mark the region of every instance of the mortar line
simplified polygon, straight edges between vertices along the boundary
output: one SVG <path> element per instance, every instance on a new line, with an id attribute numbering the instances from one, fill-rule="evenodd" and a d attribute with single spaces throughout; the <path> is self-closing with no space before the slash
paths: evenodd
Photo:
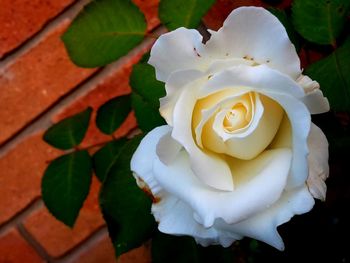
<path id="1" fill-rule="evenodd" d="M 95 231 L 89 236 L 81 242 L 68 251 L 62 256 L 59 258 L 49 262 L 52 263 L 69 263 L 73 262 L 81 255 L 86 251 L 93 248 L 96 243 L 102 240 L 105 235 L 108 235 L 108 231 L 106 226 L 104 225 Z"/>
<path id="2" fill-rule="evenodd" d="M 41 198 L 39 197 L 30 202 L 25 208 L 24 208 L 16 214 L 10 218 L 5 222 L 1 224 L 0 229 L 0 236 L 7 232 L 8 230 L 12 228 L 17 227 L 18 224 L 30 214 L 34 211 L 42 207 L 43 206 L 43 202 Z"/>
<path id="3" fill-rule="evenodd" d="M 42 258 L 47 262 L 51 262 L 52 261 L 50 256 L 36 239 L 29 233 L 23 225 L 22 223 L 19 223 L 17 227 L 17 228 L 21 235 L 26 241 L 37 253 Z"/>
<path id="4" fill-rule="evenodd" d="M 69 5 L 65 8 L 58 14 L 45 23 L 39 31 L 35 33 L 21 44 L 17 47 L 5 54 L 0 60 L 0 69 L 5 67 L 13 61 L 14 61 L 21 56 L 34 47 L 42 40 L 45 35 L 49 33 L 57 27 L 60 23 L 66 19 L 72 19 L 81 11 L 83 7 L 92 0 L 78 0 Z"/>

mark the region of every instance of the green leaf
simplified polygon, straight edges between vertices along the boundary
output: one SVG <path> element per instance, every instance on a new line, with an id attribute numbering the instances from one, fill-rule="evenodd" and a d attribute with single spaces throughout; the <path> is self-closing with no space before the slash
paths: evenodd
<path id="1" fill-rule="evenodd" d="M 109 233 L 115 248 L 116 254 L 118 256 L 134 248 L 140 246 L 145 240 L 149 239 L 155 228 L 155 222 L 151 212 L 151 199 L 138 187 L 130 169 L 130 161 L 133 154 L 140 142 L 142 138 L 138 136 L 127 142 L 121 150 L 122 154 L 121 153 L 110 169 L 107 177 L 104 182 L 100 194 L 100 203 L 104 217 L 107 223 Z"/>
<path id="2" fill-rule="evenodd" d="M 161 0 L 159 7 L 159 17 L 162 23 L 170 30 L 174 30 L 179 27 L 194 28 L 198 27 L 201 19 L 215 2 L 215 0 Z"/>
<path id="3" fill-rule="evenodd" d="M 129 0 L 95 0 L 86 6 L 73 22 L 62 38 L 70 57 L 76 65 L 83 67 L 94 67 L 103 66 L 118 59 L 126 54 L 143 40 L 146 30 L 146 24 L 144 16 L 136 6 Z"/>
<path id="4" fill-rule="evenodd" d="M 130 95 L 123 95 L 125 96 L 120 96 L 112 99 L 107 102 L 100 107 L 97 112 L 96 121 L 97 127 L 104 133 L 109 135 L 113 133 L 124 121 L 130 112 L 131 110 L 131 102 Z"/>
<path id="5" fill-rule="evenodd" d="M 350 36 L 344 44 L 329 56 L 309 66 L 306 70 L 306 74 L 320 83 L 321 88 L 327 98 L 330 102 L 331 108 L 335 110 L 344 111 L 350 111 L 350 42 Z"/>
<path id="6" fill-rule="evenodd" d="M 96 176 L 98 177 L 101 182 L 103 182 L 110 168 L 118 157 L 121 152 L 122 147 L 123 147 L 127 140 L 123 138 L 118 140 L 110 142 L 105 145 L 100 149 L 93 155 L 93 164 Z"/>
<path id="7" fill-rule="evenodd" d="M 165 234 L 157 231 L 156 235 L 153 237 L 151 250 L 152 254 L 152 263 L 161 263 L 165 262 L 170 263 L 175 263 L 179 262 L 184 263 L 198 263 L 200 262 L 196 243 L 192 237 L 184 236 L 179 237 Z M 217 262 L 216 260 L 211 262 Z"/>
<path id="8" fill-rule="evenodd" d="M 42 181 L 42 197 L 45 204 L 49 211 L 59 220 L 68 226 L 73 227 L 82 205 L 88 194 L 91 182 L 92 172 L 92 166 L 91 159 L 87 151 L 78 151 L 64 155 L 56 159 L 50 163 L 45 172 Z"/>
<path id="9" fill-rule="evenodd" d="M 165 92 L 164 83 L 157 80 L 156 81 L 154 68 L 150 65 L 141 63 L 134 66 L 133 71 L 130 78 L 130 84 L 132 88 L 132 93 L 131 98 L 132 104 L 139 127 L 144 131 L 147 132 L 158 126 L 165 124 L 165 122 L 160 115 L 159 110 L 159 98 L 165 96 Z"/>
<path id="10" fill-rule="evenodd" d="M 292 7 L 292 17 L 295 28 L 305 39 L 318 44 L 330 44 L 335 45 L 336 39 L 342 31 L 350 8 L 350 1 L 348 0 L 294 0 Z"/>
<path id="11" fill-rule="evenodd" d="M 283 10 L 278 9 L 274 8 L 268 8 L 268 11 L 275 15 L 283 25 L 285 28 L 289 37 L 289 38 L 294 45 L 297 51 L 300 49 L 300 40 L 298 36 L 295 31 L 290 19 L 287 15 L 285 11 Z"/>
<path id="12" fill-rule="evenodd" d="M 72 148 L 80 144 L 84 138 L 89 125 L 90 115 L 91 117 L 92 108 L 89 107 L 85 110 L 77 114 L 67 118 L 55 124 L 46 131 L 43 137 L 44 141 L 53 146 L 59 149 L 67 150 Z"/>

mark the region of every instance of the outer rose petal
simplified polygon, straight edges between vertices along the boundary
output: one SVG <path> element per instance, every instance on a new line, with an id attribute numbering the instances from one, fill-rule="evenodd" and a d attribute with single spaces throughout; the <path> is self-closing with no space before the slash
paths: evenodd
<path id="1" fill-rule="evenodd" d="M 195 221 L 193 217 L 193 211 L 191 207 L 174 196 L 166 192 L 165 191 L 162 195 L 160 202 L 152 205 L 152 212 L 155 218 L 159 223 L 158 227 L 161 232 L 169 234 L 178 235 L 189 235 L 194 237 L 194 238 L 202 240 L 202 239 L 211 241 L 211 243 L 218 238 L 218 232 L 213 228 L 206 228 L 202 225 Z"/>
<path id="2" fill-rule="evenodd" d="M 316 89 L 316 90 L 311 91 L 305 95 L 305 96 L 302 100 L 304 103 L 308 108 L 311 114 L 316 114 L 328 112 L 330 109 L 329 103 L 327 98 L 324 97 L 322 92 L 320 89 Z"/>
<path id="3" fill-rule="evenodd" d="M 160 186 L 154 178 L 153 173 L 153 160 L 158 159 L 157 152 L 157 145 L 160 139 L 164 136 L 171 131 L 171 126 L 164 125 L 154 129 L 145 136 L 139 145 L 132 158 L 130 163 L 131 169 L 136 175 L 136 179 L 142 179 L 147 185 L 151 191 L 154 195 L 158 194 L 161 190 Z"/>
<path id="4" fill-rule="evenodd" d="M 183 28 L 179 28 L 174 31 L 161 35 L 155 43 L 152 48 L 149 61 L 149 64 L 155 67 L 156 73 L 156 78 L 161 81 L 165 82 L 172 73 L 179 70 L 198 69 L 200 70 L 205 68 L 207 64 L 207 60 L 198 53 L 203 48 L 202 37 L 197 30 Z"/>
<path id="5" fill-rule="evenodd" d="M 173 111 L 178 98 L 183 90 L 190 87 L 194 81 L 202 77 L 203 77 L 204 73 L 200 71 L 196 70 L 181 70 L 177 71 L 170 75 L 165 85 L 166 91 L 166 96 L 160 99 L 160 107 L 159 111 L 162 116 L 166 121 L 168 125 L 173 126 Z"/>
<path id="6" fill-rule="evenodd" d="M 289 221 L 294 215 L 302 214 L 311 210 L 314 204 L 314 200 L 310 194 L 306 186 L 303 186 L 284 193 L 281 198 L 277 202 L 267 209 L 256 215 L 236 224 L 230 225 L 220 221 L 214 226 L 217 230 L 221 230 L 219 235 L 224 236 L 232 233 L 253 238 L 264 242 L 280 250 L 284 250 L 284 245 L 282 240 L 277 231 L 277 227 L 282 224 Z"/>
<path id="7" fill-rule="evenodd" d="M 305 95 L 304 90 L 293 80 L 287 76 L 277 71 L 272 69 L 265 65 L 261 65 L 253 67 L 242 65 L 232 67 L 214 75 L 210 78 L 200 90 L 198 99 L 202 98 L 219 91 L 230 88 L 232 89 L 246 87 L 260 93 L 264 93 L 266 91 L 271 91 L 290 95 L 301 100 Z"/>
<path id="8" fill-rule="evenodd" d="M 284 188 L 289 171 L 289 166 L 291 162 L 291 153 L 289 149 L 280 149 L 267 151 L 254 160 L 248 161 L 242 161 L 236 160 L 234 166 L 238 183 L 236 189 L 232 192 L 219 191 L 211 188 L 202 183 L 193 173 L 191 169 L 186 151 L 181 151 L 174 162 L 170 165 L 165 165 L 156 159 L 153 166 L 154 176 L 157 181 L 165 191 L 177 197 L 184 202 L 191 206 L 195 214 L 195 220 L 206 227 L 212 226 L 216 218 L 223 218 L 226 222 L 230 224 L 238 222 L 251 216 L 271 205 L 278 200 Z"/>
<path id="9" fill-rule="evenodd" d="M 327 139 L 321 130 L 316 125 L 312 124 L 308 139 L 308 144 L 310 153 L 308 157 L 309 163 L 309 176 L 307 180 L 307 184 L 311 193 L 314 197 L 318 199 L 325 200 L 327 187 L 325 181 L 328 177 L 329 173 L 328 158 L 328 143 Z"/>
<path id="10" fill-rule="evenodd" d="M 301 74 L 300 61 L 293 45 L 290 41 L 285 29 L 276 17 L 264 9 L 256 7 L 241 7 L 232 12 L 225 21 L 223 27 L 218 31 L 213 33 L 210 39 L 205 46 L 206 53 L 211 57 L 218 58 L 245 58 L 253 60 L 259 64 L 266 64 L 275 69 L 290 76 L 295 80 Z"/>
<path id="11" fill-rule="evenodd" d="M 308 162 L 307 157 L 309 152 L 307 145 L 307 139 L 310 129 L 311 118 L 308 110 L 304 104 L 298 100 L 288 95 L 270 92 L 264 93 L 279 103 L 285 111 L 288 117 L 291 124 L 292 130 L 292 140 L 293 158 L 290 173 L 286 187 L 286 189 L 291 189 L 297 187 L 299 187 L 304 184 L 307 178 L 308 174 Z"/>

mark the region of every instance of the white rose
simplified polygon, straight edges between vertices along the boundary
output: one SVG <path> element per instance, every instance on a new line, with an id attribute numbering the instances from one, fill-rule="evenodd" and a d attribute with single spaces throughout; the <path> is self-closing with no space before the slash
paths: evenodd
<path id="1" fill-rule="evenodd" d="M 311 122 L 310 114 L 325 112 L 329 110 L 328 102 L 319 89 L 318 83 L 302 75 L 299 58 L 282 24 L 265 9 L 253 7 L 242 7 L 233 11 L 218 32 L 210 31 L 211 39 L 203 45 L 201 35 L 195 30 L 181 28 L 161 36 L 153 46 L 149 63 L 155 67 L 157 79 L 165 82 L 167 95 L 161 99 L 160 112 L 169 125 L 156 128 L 145 137 L 132 158 L 131 167 L 140 187 L 149 189 L 158 201 L 153 204 L 152 211 L 161 232 L 177 235 L 191 235 L 202 245 L 220 244 L 226 247 L 245 236 L 260 240 L 283 251 L 284 246 L 276 227 L 290 220 L 293 215 L 308 212 L 314 205 L 313 197 L 324 199 L 326 190 L 325 180 L 328 175 L 328 143 L 322 131 Z"/>

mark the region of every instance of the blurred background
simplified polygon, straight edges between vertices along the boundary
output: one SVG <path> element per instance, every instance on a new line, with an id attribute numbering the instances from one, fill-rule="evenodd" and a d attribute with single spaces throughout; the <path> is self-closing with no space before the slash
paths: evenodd
<path id="1" fill-rule="evenodd" d="M 91 106 L 95 109 L 111 98 L 130 93 L 129 78 L 133 66 L 152 46 L 154 39 L 148 38 L 126 56 L 103 68 L 87 69 L 78 68 L 70 61 L 60 37 L 88 0 L 0 0 L 0 197 L 0 263 L 21 262 L 117 262 L 98 206 L 98 194 L 100 183 L 94 178 L 88 198 L 84 204 L 74 228 L 69 228 L 55 219 L 45 208 L 41 199 L 41 178 L 48 163 L 61 153 L 54 149 L 42 141 L 42 134 L 51 124 Z M 310 213 L 295 217 L 287 224 L 280 226 L 279 230 L 287 248 L 283 253 L 255 240 L 244 239 L 227 250 L 219 247 L 212 247 L 203 251 L 203 262 L 350 262 L 350 217 L 348 212 L 350 208 L 350 185 L 347 150 L 342 141 L 337 141 L 337 134 L 349 133 L 349 114 L 342 112 L 331 112 L 313 117 L 313 121 L 323 129 L 330 141 L 330 177 L 327 181 L 328 189 L 326 202 L 316 201 L 315 207 Z M 292 1 L 274 0 L 218 0 L 204 17 L 201 27 L 218 30 L 227 16 L 233 9 L 243 5 L 250 5 L 281 9 L 289 13 Z M 146 16 L 149 32 L 163 32 L 158 16 L 158 0 L 132 0 Z M 303 68 L 331 53 L 328 47 L 319 48 L 308 43 L 298 48 Z M 151 262 L 150 253 L 149 243 L 122 256 L 118 262 Z M 87 136 L 82 144 L 86 146 L 107 140 L 95 127 L 93 115 Z M 123 136 L 133 131 L 138 125 L 132 112 L 125 122 L 115 133 L 115 137 Z M 175 257 L 179 248 L 176 244 L 170 243 Z M 169 262 L 175 259 L 169 258 Z"/>

